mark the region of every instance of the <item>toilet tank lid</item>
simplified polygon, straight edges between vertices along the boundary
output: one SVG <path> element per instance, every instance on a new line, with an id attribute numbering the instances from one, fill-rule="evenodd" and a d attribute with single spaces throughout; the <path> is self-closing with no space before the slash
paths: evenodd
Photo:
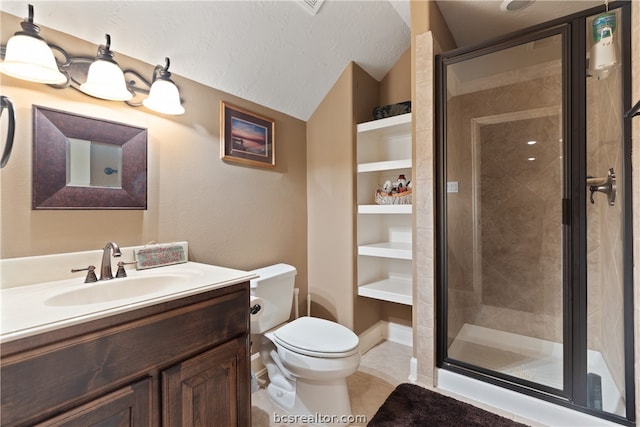
<path id="1" fill-rule="evenodd" d="M 260 277 L 250 280 L 250 287 L 253 288 L 257 287 L 259 282 L 265 279 L 280 276 L 285 277 L 291 275 L 295 275 L 297 272 L 296 268 L 290 265 L 283 263 L 272 265 L 250 271 Z"/>
<path id="2" fill-rule="evenodd" d="M 301 317 L 277 329 L 274 333 L 277 340 L 290 347 L 308 352 L 330 354 L 341 354 L 353 351 L 359 346 L 359 339 L 357 335 L 346 327 L 335 322 L 319 318 L 311 317 Z"/>

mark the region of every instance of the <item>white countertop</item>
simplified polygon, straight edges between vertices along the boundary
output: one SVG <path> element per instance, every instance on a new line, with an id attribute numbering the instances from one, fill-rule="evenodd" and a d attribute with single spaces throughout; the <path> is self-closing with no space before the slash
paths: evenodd
<path id="1" fill-rule="evenodd" d="M 83 283 L 84 276 L 75 278 L 14 287 L 0 290 L 0 344 L 21 338 L 125 312 L 243 282 L 256 277 L 254 273 L 193 262 L 179 264 L 138 271 L 133 269 L 127 272 L 128 278 L 120 278 L 88 284 Z M 145 288 L 152 288 L 139 295 L 134 291 L 129 295 L 124 291 L 122 296 L 111 297 L 109 301 L 101 301 L 68 305 L 56 303 L 56 297 L 67 297 L 82 293 L 91 286 L 107 287 L 111 285 L 127 287 L 130 282 L 132 287 L 143 284 L 138 280 L 146 278 Z M 160 281 L 167 278 L 172 279 L 156 290 L 152 287 L 154 274 Z"/>

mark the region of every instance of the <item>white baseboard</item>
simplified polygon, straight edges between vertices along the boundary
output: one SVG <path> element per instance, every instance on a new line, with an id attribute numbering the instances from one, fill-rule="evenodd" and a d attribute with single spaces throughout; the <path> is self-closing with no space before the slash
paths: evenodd
<path id="1" fill-rule="evenodd" d="M 382 323 L 386 323 L 386 334 L 384 337 L 386 340 L 407 346 L 413 347 L 413 328 L 409 326 L 388 322 L 381 321 Z"/>
<path id="2" fill-rule="evenodd" d="M 410 360 L 410 364 L 409 375 L 408 380 L 412 383 L 416 383 L 418 379 L 418 369 L 417 358 L 413 356 Z"/>
<path id="3" fill-rule="evenodd" d="M 388 322 L 379 321 L 359 335 L 359 341 L 361 355 L 365 353 L 378 344 L 384 340 L 387 334 L 387 330 L 386 323 Z"/>
<path id="4" fill-rule="evenodd" d="M 261 371 L 265 370 L 265 368 L 261 361 L 260 354 L 257 352 L 251 355 L 251 369 L 256 375 L 260 375 Z"/>

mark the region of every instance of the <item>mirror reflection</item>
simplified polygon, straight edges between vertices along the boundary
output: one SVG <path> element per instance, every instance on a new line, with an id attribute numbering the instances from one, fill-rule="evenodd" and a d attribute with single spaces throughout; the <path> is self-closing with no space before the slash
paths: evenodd
<path id="1" fill-rule="evenodd" d="M 66 161 L 67 183 L 68 186 L 86 187 L 95 187 L 122 188 L 121 169 L 122 171 L 122 146 L 108 143 L 77 138 L 67 138 L 66 143 L 67 163 Z"/>

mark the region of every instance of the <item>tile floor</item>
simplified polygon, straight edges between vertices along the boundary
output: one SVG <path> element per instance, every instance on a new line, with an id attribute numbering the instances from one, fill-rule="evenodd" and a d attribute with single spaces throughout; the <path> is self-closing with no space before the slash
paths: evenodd
<path id="1" fill-rule="evenodd" d="M 351 400 L 352 411 L 353 415 L 362 415 L 369 421 L 387 397 L 397 385 L 408 381 L 409 369 L 409 362 L 412 355 L 411 347 L 388 341 L 383 341 L 362 356 L 360 366 L 356 373 L 347 378 L 347 383 Z M 269 399 L 265 390 L 262 386 L 258 391 L 252 394 L 252 427 L 307 426 L 303 424 L 279 424 L 274 422 L 274 413 L 283 413 Z M 367 423 L 359 423 L 352 426 L 363 426 Z"/>

